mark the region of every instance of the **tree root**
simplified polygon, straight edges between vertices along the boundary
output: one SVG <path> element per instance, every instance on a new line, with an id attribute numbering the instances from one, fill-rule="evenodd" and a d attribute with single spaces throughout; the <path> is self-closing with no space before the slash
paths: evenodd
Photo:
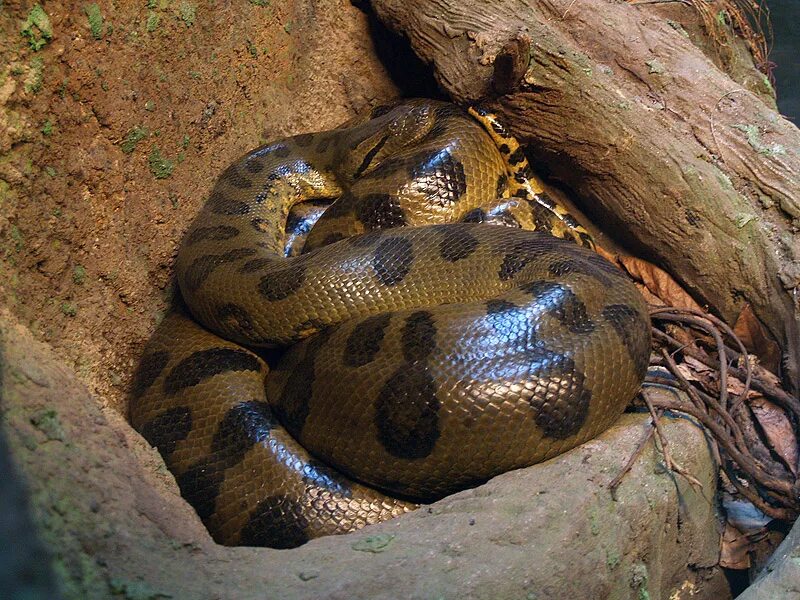
<path id="1" fill-rule="evenodd" d="M 695 310 L 669 307 L 651 307 L 650 315 L 654 322 L 653 332 L 658 348 L 658 357 L 650 364 L 665 367 L 674 378 L 648 375 L 645 383 L 684 391 L 688 400 L 652 398 L 645 391 L 641 395 L 652 416 L 652 427 L 619 475 L 609 485 L 612 495 L 642 449 L 655 431 L 667 467 L 694 484 L 697 480 L 671 460 L 666 439 L 660 432 L 659 417 L 662 410 L 670 410 L 685 413 L 700 422 L 708 431 L 713 453 L 736 490 L 766 515 L 775 519 L 792 521 L 800 514 L 800 481 L 795 474 L 797 465 L 790 465 L 760 437 L 760 430 L 747 400 L 754 395 L 760 395 L 782 408 L 791 422 L 796 444 L 800 419 L 800 401 L 780 388 L 776 377 L 759 366 L 730 327 L 712 315 Z M 667 331 L 677 326 L 693 332 L 692 341 L 683 342 L 675 337 L 684 337 L 688 332 L 673 335 Z M 708 368 L 709 372 L 699 373 L 683 361 L 688 356 Z M 726 337 L 733 347 L 726 345 Z"/>

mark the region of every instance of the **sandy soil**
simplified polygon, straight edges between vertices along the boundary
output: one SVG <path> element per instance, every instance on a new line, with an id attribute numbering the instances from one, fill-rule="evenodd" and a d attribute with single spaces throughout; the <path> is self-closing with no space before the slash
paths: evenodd
<path id="1" fill-rule="evenodd" d="M 345 0 L 277 2 L 241 0 L 212 5 L 190 1 L 153 0 L 138 2 L 46 2 L 47 23 L 31 2 L 3 2 L 0 13 L 0 51 L 0 149 L 0 300 L 42 340 L 52 345 L 102 399 L 119 409 L 135 360 L 144 341 L 163 314 L 171 296 L 171 262 L 181 235 L 224 166 L 245 151 L 275 137 L 334 126 L 370 104 L 398 95 L 398 89 L 376 55 L 365 14 Z"/>

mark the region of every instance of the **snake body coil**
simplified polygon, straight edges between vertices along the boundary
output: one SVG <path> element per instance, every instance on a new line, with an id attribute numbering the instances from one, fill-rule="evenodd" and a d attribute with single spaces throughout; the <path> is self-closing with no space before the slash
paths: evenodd
<path id="1" fill-rule="evenodd" d="M 195 321 L 177 312 L 165 318 L 148 344 L 132 384 L 131 421 L 162 454 L 183 492 L 219 543 L 294 547 L 313 537 L 351 531 L 414 509 L 413 501 L 429 501 L 483 481 L 499 473 L 545 460 L 596 436 L 616 420 L 641 383 L 648 362 L 650 335 L 645 303 L 631 282 L 616 268 L 589 249 L 589 235 L 539 188 L 517 143 L 488 115 L 476 112 L 473 119 L 450 104 L 428 101 L 412 101 L 378 109 L 335 130 L 283 139 L 247 154 L 225 170 L 181 246 L 175 267 L 182 295 Z M 287 349 L 271 372 L 264 359 L 242 346 Z"/>

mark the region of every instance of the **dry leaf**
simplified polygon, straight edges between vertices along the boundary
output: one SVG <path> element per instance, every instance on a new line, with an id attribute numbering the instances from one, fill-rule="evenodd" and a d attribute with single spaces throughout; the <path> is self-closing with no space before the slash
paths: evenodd
<path id="1" fill-rule="evenodd" d="M 677 364 L 678 371 L 682 374 L 685 379 L 689 381 L 702 381 L 696 371 L 689 366 L 684 363 Z"/>
<path id="2" fill-rule="evenodd" d="M 713 369 L 702 362 L 689 355 L 685 355 L 684 362 L 694 371 L 699 374 L 714 374 L 715 376 L 719 373 L 717 369 Z"/>
<path id="3" fill-rule="evenodd" d="M 685 292 L 671 276 L 657 266 L 636 257 L 620 256 L 618 260 L 632 277 L 645 285 L 649 291 L 662 300 L 662 302 L 675 307 L 699 310 L 703 309 Z"/>
<path id="4" fill-rule="evenodd" d="M 725 568 L 738 569 L 748 569 L 750 565 L 749 549 L 751 544 L 748 536 L 742 533 L 727 522 L 723 533 L 719 565 Z"/>
<path id="5" fill-rule="evenodd" d="M 798 442 L 791 423 L 783 410 L 773 403 L 760 396 L 750 400 L 749 405 L 762 428 L 772 449 L 782 458 L 793 474 L 797 475 L 796 469 L 798 462 Z"/>
<path id="6" fill-rule="evenodd" d="M 664 302 L 659 298 L 652 293 L 647 287 L 640 283 L 634 283 L 634 284 L 640 292 L 644 298 L 646 303 L 650 305 L 659 306 L 665 306 Z"/>
<path id="7" fill-rule="evenodd" d="M 733 327 L 734 332 L 741 339 L 748 351 L 758 356 L 763 366 L 774 373 L 778 372 L 780 364 L 780 349 L 777 343 L 771 339 L 753 312 L 751 307 L 748 303 L 740 313 Z"/>

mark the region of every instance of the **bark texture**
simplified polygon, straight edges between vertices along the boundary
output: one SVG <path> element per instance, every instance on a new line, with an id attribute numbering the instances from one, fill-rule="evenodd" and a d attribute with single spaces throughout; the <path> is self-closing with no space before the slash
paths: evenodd
<path id="1" fill-rule="evenodd" d="M 732 322 L 747 303 L 783 348 L 783 376 L 793 390 L 798 390 L 800 345 L 798 299 L 800 242 L 795 234 L 800 218 L 800 131 L 761 99 L 718 69 L 674 22 L 663 19 L 647 7 L 605 0 L 493 0 L 372 0 L 373 9 L 387 26 L 407 37 L 418 56 L 433 67 L 438 82 L 457 103 L 482 103 L 500 114 L 532 154 L 536 164 L 576 193 L 581 208 L 600 227 L 672 273 L 701 301 Z"/>

